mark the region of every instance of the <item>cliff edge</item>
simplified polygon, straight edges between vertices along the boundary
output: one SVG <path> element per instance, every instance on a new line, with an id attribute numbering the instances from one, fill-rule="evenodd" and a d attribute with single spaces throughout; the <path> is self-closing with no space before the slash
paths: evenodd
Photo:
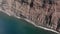
<path id="1" fill-rule="evenodd" d="M 25 18 L 34 22 L 36 25 L 41 26 L 55 30 L 59 32 L 60 32 L 60 3 L 59 5 L 60 1 L 60 0 L 0 0 L 0 10 L 3 10 L 3 12 L 6 12 L 13 16 L 15 15 L 20 17 Z"/>

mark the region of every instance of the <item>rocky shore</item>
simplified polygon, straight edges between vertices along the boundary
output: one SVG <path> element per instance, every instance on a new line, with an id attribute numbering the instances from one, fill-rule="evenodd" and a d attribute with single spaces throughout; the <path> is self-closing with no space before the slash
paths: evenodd
<path id="1" fill-rule="evenodd" d="M 60 9 L 60 5 L 59 5 L 60 2 L 59 0 L 0 0 L 0 8 L 2 11 L 12 16 L 14 16 L 17 17 L 18 16 L 19 19 L 21 17 L 24 18 L 24 20 L 28 19 L 27 21 L 31 22 L 32 24 L 35 24 L 35 27 L 37 25 L 37 27 L 43 28 L 43 29 L 50 30 L 50 31 L 54 31 L 55 33 L 56 31 L 60 32 L 60 10 L 59 10 Z M 43 26 L 43 27 L 40 27 L 40 26 Z M 44 28 L 45 26 L 46 28 Z M 53 29 L 51 30 L 51 29 Z M 31 21 L 32 21 L 32 22 Z M 33 22 L 33 23 L 32 23 Z M 47 29 L 48 28 L 48 29 Z M 55 31 L 54 30 L 55 30 Z"/>

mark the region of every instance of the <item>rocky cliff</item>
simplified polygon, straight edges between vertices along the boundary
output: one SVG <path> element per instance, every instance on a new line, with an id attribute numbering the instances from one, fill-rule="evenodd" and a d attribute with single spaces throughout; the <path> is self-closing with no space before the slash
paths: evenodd
<path id="1" fill-rule="evenodd" d="M 6 12 L 10 13 L 12 16 L 14 15 L 24 18 L 28 19 L 34 22 L 36 25 L 46 27 L 57 31 L 60 32 L 60 3 L 59 5 L 60 1 L 60 0 L 0 0 L 0 9 L 5 11 Z"/>

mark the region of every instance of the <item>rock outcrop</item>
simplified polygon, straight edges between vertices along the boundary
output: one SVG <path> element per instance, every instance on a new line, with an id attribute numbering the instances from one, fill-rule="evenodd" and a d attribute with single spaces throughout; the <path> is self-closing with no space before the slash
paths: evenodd
<path id="1" fill-rule="evenodd" d="M 60 0 L 0 0 L 0 9 L 5 11 L 9 13 L 13 16 L 14 15 L 24 18 L 31 20 L 31 21 L 35 22 L 36 25 L 46 27 L 57 31 L 60 32 L 60 6 L 59 2 L 60 4 Z"/>

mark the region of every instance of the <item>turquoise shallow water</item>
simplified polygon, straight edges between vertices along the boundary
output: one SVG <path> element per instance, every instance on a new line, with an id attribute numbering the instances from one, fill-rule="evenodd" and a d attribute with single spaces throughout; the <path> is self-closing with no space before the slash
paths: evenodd
<path id="1" fill-rule="evenodd" d="M 0 12 L 0 34 L 57 34 L 49 31 L 43 30 L 45 29 L 38 28 L 27 22 L 25 20 L 19 19 L 16 18 L 11 16 L 11 17 L 7 15 L 4 13 Z"/>

